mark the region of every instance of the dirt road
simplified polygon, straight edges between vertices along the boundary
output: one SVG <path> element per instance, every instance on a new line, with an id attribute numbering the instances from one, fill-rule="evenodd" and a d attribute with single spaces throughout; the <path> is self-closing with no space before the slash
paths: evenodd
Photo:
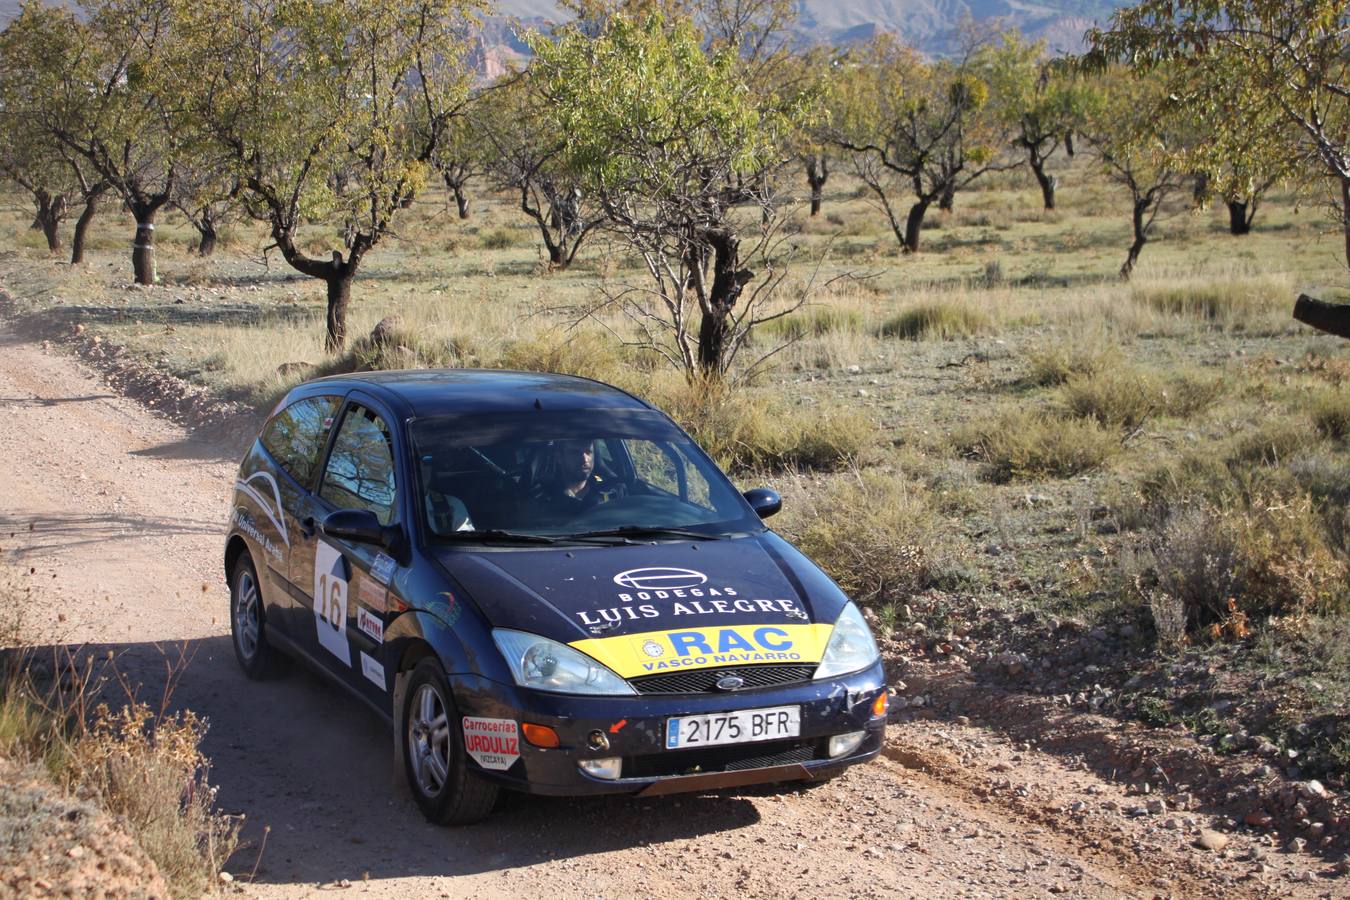
<path id="1" fill-rule="evenodd" d="M 165 661 L 184 646 L 191 659 L 172 700 L 201 712 L 211 723 L 206 745 L 224 809 L 246 814 L 245 846 L 229 864 L 239 889 L 249 895 L 294 897 L 335 889 L 378 896 L 519 896 L 1022 897 L 1052 893 L 1091 897 L 1329 895 L 1345 885 L 1299 871 L 1294 863 L 1241 838 L 1219 855 L 1192 846 L 1204 812 L 1181 813 L 1172 826 L 1112 813 L 1128 802 L 1118 784 L 1100 779 L 1078 764 L 962 722 L 903 724 L 889 729 L 887 756 L 826 785 L 644 800 L 552 800 L 514 797 L 487 823 L 460 830 L 429 826 L 397 785 L 387 728 L 304 670 L 267 685 L 245 680 L 231 652 L 220 553 L 236 448 L 193 437 L 112 391 L 74 361 L 0 330 L 0 545 L 25 568 L 43 598 L 42 623 L 63 640 L 110 648 L 151 697 L 161 688 Z"/>

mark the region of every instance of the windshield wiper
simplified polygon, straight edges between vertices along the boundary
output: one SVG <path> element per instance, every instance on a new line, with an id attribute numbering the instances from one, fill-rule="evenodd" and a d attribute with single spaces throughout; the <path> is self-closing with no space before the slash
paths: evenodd
<path id="1" fill-rule="evenodd" d="M 602 537 L 672 537 L 699 540 L 719 540 L 724 539 L 723 535 L 706 533 L 697 531 L 679 528 L 655 527 L 627 525 L 611 529 L 584 532 L 567 536 L 571 539 L 580 539 Z"/>
<path id="2" fill-rule="evenodd" d="M 535 534 L 514 532 L 498 529 L 489 529 L 485 530 L 471 530 L 457 531 L 437 536 L 442 540 L 459 540 L 493 542 L 509 542 L 551 544 L 557 543 L 557 538 Z"/>

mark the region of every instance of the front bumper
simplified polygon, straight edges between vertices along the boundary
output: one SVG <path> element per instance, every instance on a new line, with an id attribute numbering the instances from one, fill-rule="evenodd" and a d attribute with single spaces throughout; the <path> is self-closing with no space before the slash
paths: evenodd
<path id="1" fill-rule="evenodd" d="M 778 781 L 819 779 L 876 756 L 881 748 L 886 717 L 872 715 L 873 701 L 886 689 L 880 661 L 868 669 L 839 678 L 778 687 L 723 693 L 594 697 L 553 694 L 506 685 L 475 675 L 451 676 L 451 687 L 461 714 L 549 726 L 558 734 L 562 745 L 551 750 L 532 746 L 521 736 L 519 743 L 520 758 L 504 771 L 483 770 L 470 759 L 468 766 L 478 775 L 519 791 L 549 795 L 651 794 L 712 789 Z M 671 717 L 800 704 L 801 735 L 793 739 L 682 750 L 665 750 L 666 720 Z M 621 756 L 624 765 L 619 780 L 593 777 L 578 768 L 578 760 Z M 863 742 L 852 753 L 829 759 L 827 749 L 830 736 L 865 731 Z M 589 745 L 591 733 L 602 732 L 609 747 L 598 750 Z"/>

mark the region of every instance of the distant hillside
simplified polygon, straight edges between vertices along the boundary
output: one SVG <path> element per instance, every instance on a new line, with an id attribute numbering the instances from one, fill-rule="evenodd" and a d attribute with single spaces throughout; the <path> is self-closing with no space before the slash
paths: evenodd
<path id="1" fill-rule="evenodd" d="M 795 34 L 801 44 L 845 45 L 865 40 L 879 32 L 891 32 L 923 51 L 937 55 L 953 51 L 956 27 L 967 15 L 978 21 L 1001 19 L 1033 38 L 1045 38 L 1053 51 L 1064 53 L 1079 51 L 1083 32 L 1095 22 L 1104 23 L 1115 9 L 1129 4 L 1124 0 L 947 0 L 797 0 L 800 11 Z M 499 0 L 499 13 L 533 24 L 561 21 L 567 17 L 553 0 Z"/>
<path id="2" fill-rule="evenodd" d="M 978 21 L 997 20 L 1016 27 L 1034 39 L 1044 38 L 1054 53 L 1070 53 L 1080 51 L 1083 32 L 1095 22 L 1104 23 L 1115 8 L 1128 5 L 1127 0 L 798 0 L 800 12 L 793 36 L 800 45 L 844 46 L 867 40 L 879 32 L 890 32 L 928 54 L 943 55 L 955 50 L 957 27 L 968 15 Z M 510 19 L 516 19 L 527 27 L 544 28 L 569 17 L 554 0 L 498 0 L 498 14 L 489 19 L 473 60 L 483 78 L 493 78 L 510 65 L 529 56 Z M 0 0 L 0 22 L 6 22 L 17 14 L 21 0 Z"/>

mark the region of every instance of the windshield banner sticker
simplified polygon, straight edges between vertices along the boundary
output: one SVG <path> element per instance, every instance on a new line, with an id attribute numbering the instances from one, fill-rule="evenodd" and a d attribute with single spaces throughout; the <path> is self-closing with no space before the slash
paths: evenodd
<path id="1" fill-rule="evenodd" d="M 776 624 L 765 625 L 706 627 L 587 639 L 571 643 L 572 647 L 604 664 L 620 676 L 627 678 L 678 670 L 687 670 L 761 663 L 815 663 L 820 661 L 833 628 L 833 624 Z"/>
<path id="2" fill-rule="evenodd" d="M 507 769 L 519 758 L 518 725 L 516 721 L 508 719 L 484 718 L 467 716 L 462 719 L 465 750 L 482 768 L 501 771 Z"/>

